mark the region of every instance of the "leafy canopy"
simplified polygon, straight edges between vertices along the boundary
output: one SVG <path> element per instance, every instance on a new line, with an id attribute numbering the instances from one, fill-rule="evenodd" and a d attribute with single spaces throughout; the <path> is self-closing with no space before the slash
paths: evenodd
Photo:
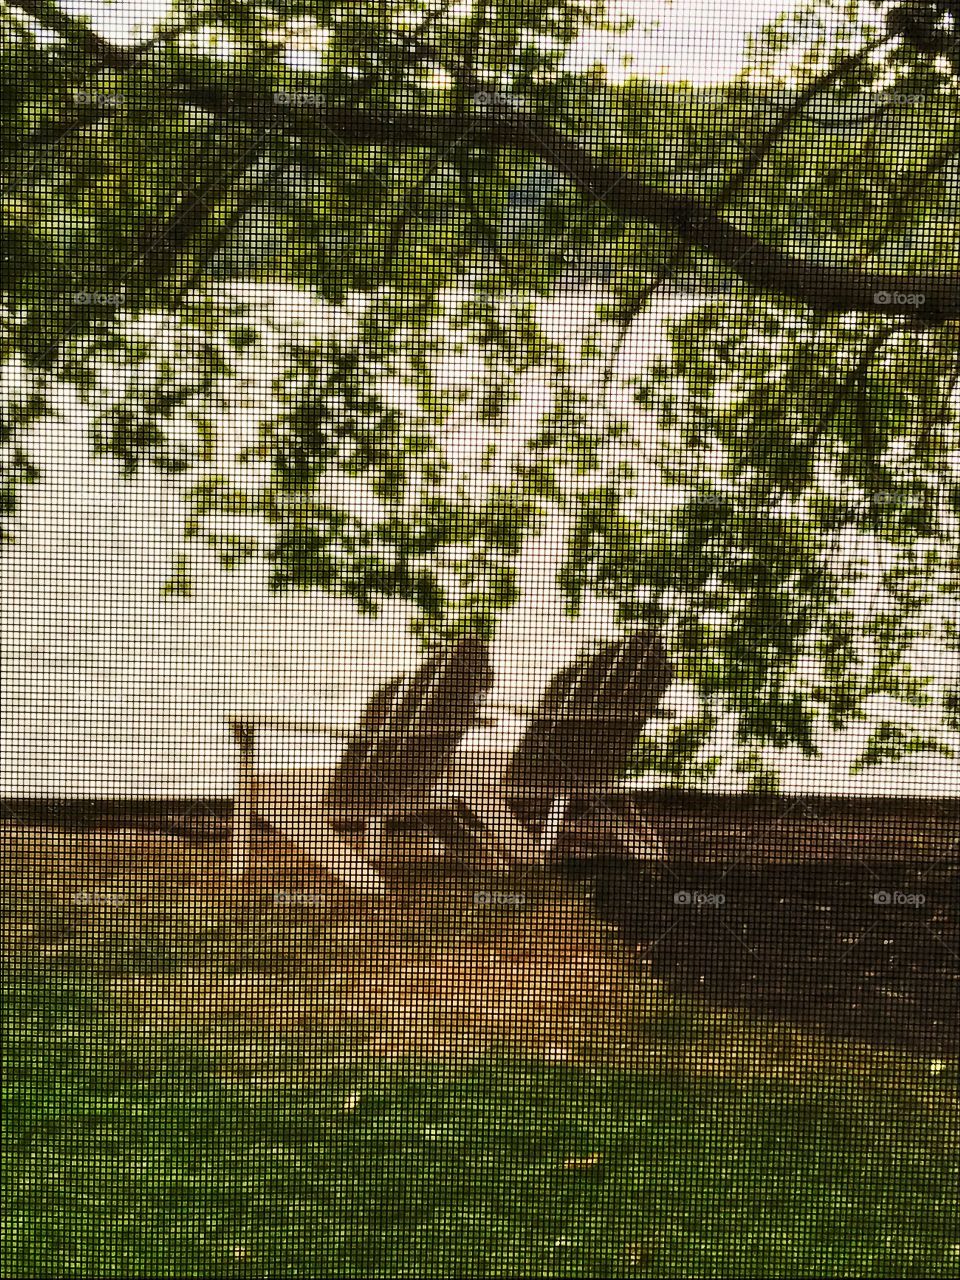
<path id="1" fill-rule="evenodd" d="M 421 635 L 486 630 L 516 597 L 515 561 L 527 538 L 553 520 L 567 536 L 558 576 L 573 611 L 592 598 L 613 600 L 620 621 L 659 624 L 700 709 L 645 745 L 640 762 L 689 780 L 716 766 L 705 747 L 722 714 L 734 712 L 745 763 L 765 783 L 757 749 L 766 742 L 814 753 L 818 726 L 844 727 L 878 694 L 923 707 L 931 678 L 911 671 L 904 654 L 924 635 L 958 651 L 960 480 L 957 379 L 960 318 L 960 6 L 949 0 L 862 9 L 836 1 L 787 14 L 755 39 L 743 74 L 717 87 L 609 78 L 601 65 L 572 69 L 566 53 L 582 31 L 610 26 L 599 0 L 457 4 L 177 2 L 149 40 L 112 44 L 54 0 L 10 0 L 2 6 L 5 302 L 2 325 L 4 514 L 36 473 L 27 438 L 58 381 L 73 384 L 90 408 L 94 450 L 119 459 L 128 474 L 147 464 L 188 480 L 185 542 L 212 546 L 226 567 L 263 554 L 274 590 L 324 588 L 374 611 L 388 598 L 408 602 Z M 629 340 L 677 286 L 688 296 L 665 321 L 666 349 L 640 360 Z M 872 736 L 861 765 L 939 744 L 887 721 Z M 559 334 L 547 303 L 575 297 L 576 334 Z M 960 728 L 960 687 L 952 688 L 939 709 Z M 190 591 L 186 553 L 167 589 Z M 865 618 L 856 604 L 866 584 L 873 595 Z M 242 400 L 246 432 L 228 418 Z"/>

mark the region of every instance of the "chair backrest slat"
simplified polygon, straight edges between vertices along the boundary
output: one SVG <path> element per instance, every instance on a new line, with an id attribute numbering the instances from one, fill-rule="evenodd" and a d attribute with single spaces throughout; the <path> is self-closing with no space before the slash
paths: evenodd
<path id="1" fill-rule="evenodd" d="M 374 692 L 361 717 L 357 739 L 349 742 L 327 785 L 325 799 L 330 806 L 374 812 L 410 793 L 423 793 L 439 778 L 464 732 L 476 718 L 478 700 L 493 683 L 486 642 L 469 635 L 444 646 L 411 674 L 393 678 Z"/>
<path id="2" fill-rule="evenodd" d="M 366 715 L 361 721 L 362 728 L 373 731 L 362 742 L 358 741 L 358 748 L 362 749 L 362 764 L 371 764 L 375 758 L 379 747 L 390 738 L 395 729 L 398 711 L 402 704 L 412 682 L 413 673 L 391 679 L 371 700 L 366 710 L 375 712 L 368 722 Z M 381 697 L 386 704 L 381 716 L 379 701 Z"/>
<path id="3" fill-rule="evenodd" d="M 624 767 L 644 727 L 671 682 L 674 674 L 658 636 L 652 631 L 639 631 L 571 664 L 551 678 L 507 771 L 507 783 L 522 789 L 588 791 L 608 786 Z"/>

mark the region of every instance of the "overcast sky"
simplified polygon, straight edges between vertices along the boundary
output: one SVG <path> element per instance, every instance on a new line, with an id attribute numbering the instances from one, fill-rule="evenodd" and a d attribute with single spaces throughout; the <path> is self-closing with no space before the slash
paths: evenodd
<path id="1" fill-rule="evenodd" d="M 4 731 L 16 749 L 1 754 L 0 793 L 16 795 L 229 794 L 234 751 L 223 721 L 228 709 L 286 711 L 341 702 L 355 710 L 375 682 L 416 660 L 404 613 L 390 608 L 378 619 L 360 618 L 352 606 L 316 592 L 275 598 L 262 589 L 262 565 L 226 575 L 197 569 L 196 595 L 186 600 L 159 594 L 181 544 L 180 484 L 148 471 L 129 482 L 118 479 L 116 464 L 89 456 L 87 413 L 63 387 L 61 413 L 40 425 L 34 447 L 44 478 L 23 495 L 15 546 L 7 550 L 0 604 L 1 664 L 5 690 Z M 665 17 L 660 28 L 607 38 L 612 76 L 629 54 L 634 74 L 704 83 L 737 73 L 744 37 L 778 14 L 786 0 L 640 0 L 634 11 Z M 499 679 L 512 701 L 521 701 L 604 624 L 601 614 L 565 619 L 553 577 L 557 548 L 549 534 L 526 548 L 521 562 L 522 600 L 503 622 L 495 653 Z M 844 772 L 870 726 L 865 724 L 827 746 L 820 762 L 783 752 L 784 790 L 938 794 L 950 789 L 948 761 L 920 757 L 852 778 Z M 121 42 L 146 36 L 167 5 L 156 0 L 123 0 L 119 5 L 70 3 L 73 12 L 96 13 L 99 32 Z M 321 739 L 275 741 L 273 767 L 312 762 Z M 637 326 L 635 359 L 655 352 L 655 316 Z M 590 65 L 601 52 L 602 40 L 584 40 L 577 55 Z M 300 295 L 285 311 L 302 325 L 308 300 Z M 943 655 L 927 655 L 928 670 L 942 669 Z M 262 308 L 283 290 L 262 293 Z M 262 356 L 265 376 L 273 364 Z"/>
<path id="2" fill-rule="evenodd" d="M 637 27 L 626 35 L 602 33 L 582 38 L 573 53 L 573 59 L 592 63 L 605 53 L 613 78 L 628 74 L 658 78 L 683 79 L 703 85 L 733 76 L 742 66 L 745 38 L 782 13 L 798 8 L 796 0 L 626 0 L 618 5 L 611 0 L 611 14 L 638 17 Z M 168 8 L 168 0 L 61 0 L 59 7 L 72 13 L 91 15 L 97 32 L 120 42 L 147 36 Z"/>

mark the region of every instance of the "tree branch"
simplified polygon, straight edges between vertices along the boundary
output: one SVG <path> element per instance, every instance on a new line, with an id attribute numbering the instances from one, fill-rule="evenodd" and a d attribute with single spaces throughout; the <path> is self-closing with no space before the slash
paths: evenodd
<path id="1" fill-rule="evenodd" d="M 269 172 L 262 181 L 258 183 L 240 197 L 235 207 L 204 248 L 201 258 L 194 266 L 187 278 L 180 283 L 177 292 L 170 305 L 173 311 L 179 306 L 191 290 L 196 287 L 204 271 L 219 250 L 224 246 L 243 218 L 256 204 L 263 194 L 286 169 L 289 162 L 285 157 L 272 165 Z"/>
<path id="2" fill-rule="evenodd" d="M 805 87 L 761 138 L 740 170 L 732 175 L 709 201 L 710 211 L 717 213 L 738 193 L 763 162 L 776 142 L 802 113 L 806 106 L 830 85 L 858 66 L 867 56 L 886 42 L 886 36 L 875 41 L 853 55 L 849 56 Z M 692 246 L 688 241 L 675 250 L 657 273 L 656 278 L 643 288 L 633 303 L 626 308 L 619 319 L 620 329 L 619 338 L 604 371 L 603 382 L 606 386 L 612 377 L 621 350 L 633 322 L 659 287 L 676 272 L 686 259 Z"/>
<path id="3" fill-rule="evenodd" d="M 884 227 L 866 244 L 861 252 L 865 256 L 872 256 L 903 223 L 909 210 L 909 204 L 948 163 L 960 155 L 960 133 L 942 148 L 932 155 L 924 167 L 904 175 L 904 184 L 889 204 Z"/>
<path id="4" fill-rule="evenodd" d="M 70 40 L 72 44 L 93 60 L 105 67 L 120 70 L 133 66 L 139 57 L 140 49 L 115 45 L 97 35 L 85 21 L 61 12 L 51 0 L 11 0 L 12 4 L 37 22 L 44 28 Z"/>
<path id="5" fill-rule="evenodd" d="M 459 183 L 464 202 L 474 224 L 489 247 L 504 275 L 512 284 L 516 284 L 514 271 L 505 254 L 496 230 L 484 215 L 479 206 L 471 181 L 467 166 L 461 157 L 455 162 L 457 167 Z"/>
<path id="6" fill-rule="evenodd" d="M 44 28 L 68 39 L 92 60 L 109 69 L 125 70 L 134 66 L 145 51 L 174 39 L 179 35 L 194 29 L 195 23 L 189 22 L 177 27 L 160 30 L 148 40 L 134 46 L 122 46 L 114 44 L 97 35 L 82 19 L 63 13 L 49 0 L 8 0 L 11 4 L 33 19 Z"/>
<path id="7" fill-rule="evenodd" d="M 753 287 L 801 302 L 817 313 L 857 312 L 910 316 L 918 327 L 932 327 L 960 318 L 960 275 L 867 274 L 850 267 L 796 257 L 766 244 L 720 217 L 707 203 L 655 188 L 591 153 L 579 143 L 536 115 L 512 111 L 494 116 L 398 112 L 363 109 L 279 104 L 261 92 L 183 82 L 173 90 L 180 101 L 263 130 L 278 130 L 301 138 L 316 137 L 348 144 L 393 147 L 463 148 L 468 133 L 470 149 L 509 149 L 536 156 L 566 178 L 589 199 L 597 201 L 624 218 L 642 220 L 677 233 L 727 266 Z M 12 0 L 17 6 L 49 27 L 81 42 L 84 48 L 107 65 L 130 67 L 138 53 L 119 49 L 92 33 L 84 23 L 61 14 L 49 0 Z M 413 58 L 436 56 L 434 49 L 416 48 Z M 469 72 L 464 87 L 485 86 Z"/>
<path id="8" fill-rule="evenodd" d="M 874 357 L 891 336 L 903 329 L 903 325 L 894 325 L 875 334 L 869 340 L 855 365 L 848 372 L 815 425 L 803 441 L 804 447 L 809 448 L 816 443 L 845 400 L 852 387 L 861 381 L 869 368 Z"/>
<path id="9" fill-rule="evenodd" d="M 575 185 L 582 193 L 625 218 L 637 218 L 674 231 L 725 264 L 755 287 L 797 300 L 819 313 L 858 311 L 886 315 L 908 315 L 925 328 L 960 318 L 960 275 L 873 274 L 789 255 L 731 224 L 695 198 L 663 191 L 639 180 L 610 162 L 597 158 L 576 141 L 538 118 L 517 114 L 502 118 L 295 106 L 278 106 L 261 95 L 193 85 L 180 90 L 186 102 L 217 113 L 238 115 L 256 127 L 274 127 L 303 138 L 314 137 L 356 145 L 376 145 L 395 148 L 462 146 L 469 131 L 471 149 L 510 149 L 537 156 Z"/>
<path id="10" fill-rule="evenodd" d="M 425 190 L 445 159 L 443 152 L 433 156 L 425 172 L 418 182 L 407 191 L 400 211 L 391 228 L 380 266 L 381 279 L 392 267 L 405 232 L 411 221 L 416 219 L 419 202 Z"/>

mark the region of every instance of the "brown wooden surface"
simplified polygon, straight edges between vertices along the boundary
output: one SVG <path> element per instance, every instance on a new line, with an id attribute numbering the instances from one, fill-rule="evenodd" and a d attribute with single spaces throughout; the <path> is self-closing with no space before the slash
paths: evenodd
<path id="1" fill-rule="evenodd" d="M 469 635 L 441 649 L 410 676 L 397 676 L 379 687 L 366 706 L 358 724 L 359 735 L 347 745 L 340 760 L 325 782 L 325 808 L 346 817 L 359 812 L 370 814 L 421 804 L 427 791 L 440 776 L 464 732 L 475 721 L 480 697 L 493 683 L 486 642 Z"/>
<path id="2" fill-rule="evenodd" d="M 561 793 L 588 794 L 609 790 L 623 770 L 640 735 L 673 678 L 673 669 L 656 632 L 645 630 L 601 647 L 596 653 L 582 658 L 557 673 L 549 682 L 507 769 L 505 780 L 508 794 L 536 795 Z"/>

